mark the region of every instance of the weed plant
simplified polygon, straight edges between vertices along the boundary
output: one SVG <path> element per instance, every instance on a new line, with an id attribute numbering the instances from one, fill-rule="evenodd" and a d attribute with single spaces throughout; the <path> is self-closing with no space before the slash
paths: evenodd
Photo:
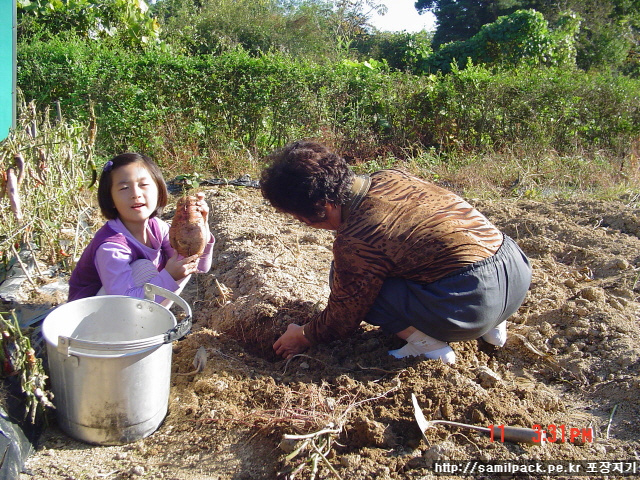
<path id="1" fill-rule="evenodd" d="M 48 109 L 39 114 L 33 102 L 28 105 L 20 101 L 17 126 L 0 145 L 0 170 L 4 175 L 0 205 L 0 249 L 5 268 L 20 250 L 29 250 L 50 266 L 61 265 L 71 269 L 91 237 L 87 233 L 92 210 L 93 185 L 96 179 L 96 172 L 92 158 L 95 130 L 79 124 L 66 122 L 59 118 L 52 119 Z M 7 179 L 10 171 L 15 172 L 18 184 L 14 195 L 9 191 L 11 186 Z"/>

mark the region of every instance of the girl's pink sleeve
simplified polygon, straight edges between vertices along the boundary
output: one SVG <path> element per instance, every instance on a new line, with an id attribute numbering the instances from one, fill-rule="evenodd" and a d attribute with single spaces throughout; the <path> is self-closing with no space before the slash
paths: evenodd
<path id="1" fill-rule="evenodd" d="M 215 237 L 210 232 L 210 238 L 202 254 L 199 259 L 198 266 L 198 271 L 203 273 L 207 273 L 210 269 L 212 265 L 213 255 L 213 250 L 215 243 Z"/>
<path id="2" fill-rule="evenodd" d="M 119 244 L 106 242 L 96 250 L 95 264 L 106 294 L 111 295 L 125 295 L 140 298 L 144 298 L 144 290 L 142 286 L 136 287 L 133 282 L 133 277 L 130 264 L 131 260 L 131 255 L 129 250 L 125 247 Z M 176 291 L 179 287 L 178 283 L 172 278 L 170 274 L 163 269 L 154 277 L 148 282 L 171 291 Z"/>

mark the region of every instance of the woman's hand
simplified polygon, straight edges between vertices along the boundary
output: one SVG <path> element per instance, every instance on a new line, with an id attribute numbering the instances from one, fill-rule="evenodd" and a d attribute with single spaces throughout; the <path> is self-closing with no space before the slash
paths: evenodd
<path id="1" fill-rule="evenodd" d="M 303 352 L 311 346 L 311 342 L 304 336 L 302 326 L 295 324 L 289 324 L 285 333 L 274 343 L 273 347 L 277 355 L 281 356 L 288 359 L 295 355 Z"/>
<path id="2" fill-rule="evenodd" d="M 180 259 L 178 253 L 175 251 L 173 256 L 166 261 L 165 269 L 172 277 L 176 282 L 198 271 L 198 263 L 199 255 L 194 255 Z"/>

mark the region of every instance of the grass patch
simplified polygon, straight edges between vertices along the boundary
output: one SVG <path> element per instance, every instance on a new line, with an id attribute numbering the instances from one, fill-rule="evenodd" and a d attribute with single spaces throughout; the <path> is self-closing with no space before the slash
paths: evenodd
<path id="1" fill-rule="evenodd" d="M 451 156 L 438 155 L 432 152 L 424 152 L 406 161 L 406 168 L 416 175 L 449 186 L 458 193 L 466 197 L 483 198 L 503 198 L 508 197 L 541 200 L 552 200 L 558 198 L 590 198 L 604 200 L 613 200 L 632 196 L 639 191 L 640 172 L 633 161 L 613 161 L 606 153 L 588 154 L 559 155 L 553 151 L 541 151 L 529 152 L 486 153 L 470 155 L 466 154 L 458 154 Z"/>

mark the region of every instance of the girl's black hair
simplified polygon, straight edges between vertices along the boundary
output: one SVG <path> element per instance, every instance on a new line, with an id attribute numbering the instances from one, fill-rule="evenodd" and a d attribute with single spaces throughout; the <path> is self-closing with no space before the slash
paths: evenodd
<path id="1" fill-rule="evenodd" d="M 118 213 L 111 194 L 111 189 L 113 184 L 112 177 L 112 172 L 118 168 L 134 163 L 140 163 L 148 170 L 157 186 L 158 192 L 157 206 L 151 216 L 154 217 L 161 214 L 168 201 L 168 191 L 162 174 L 157 164 L 148 157 L 142 154 L 131 152 L 115 156 L 104 165 L 99 181 L 98 192 L 98 200 L 99 206 L 104 217 L 108 219 L 114 219 L 118 218 Z"/>

